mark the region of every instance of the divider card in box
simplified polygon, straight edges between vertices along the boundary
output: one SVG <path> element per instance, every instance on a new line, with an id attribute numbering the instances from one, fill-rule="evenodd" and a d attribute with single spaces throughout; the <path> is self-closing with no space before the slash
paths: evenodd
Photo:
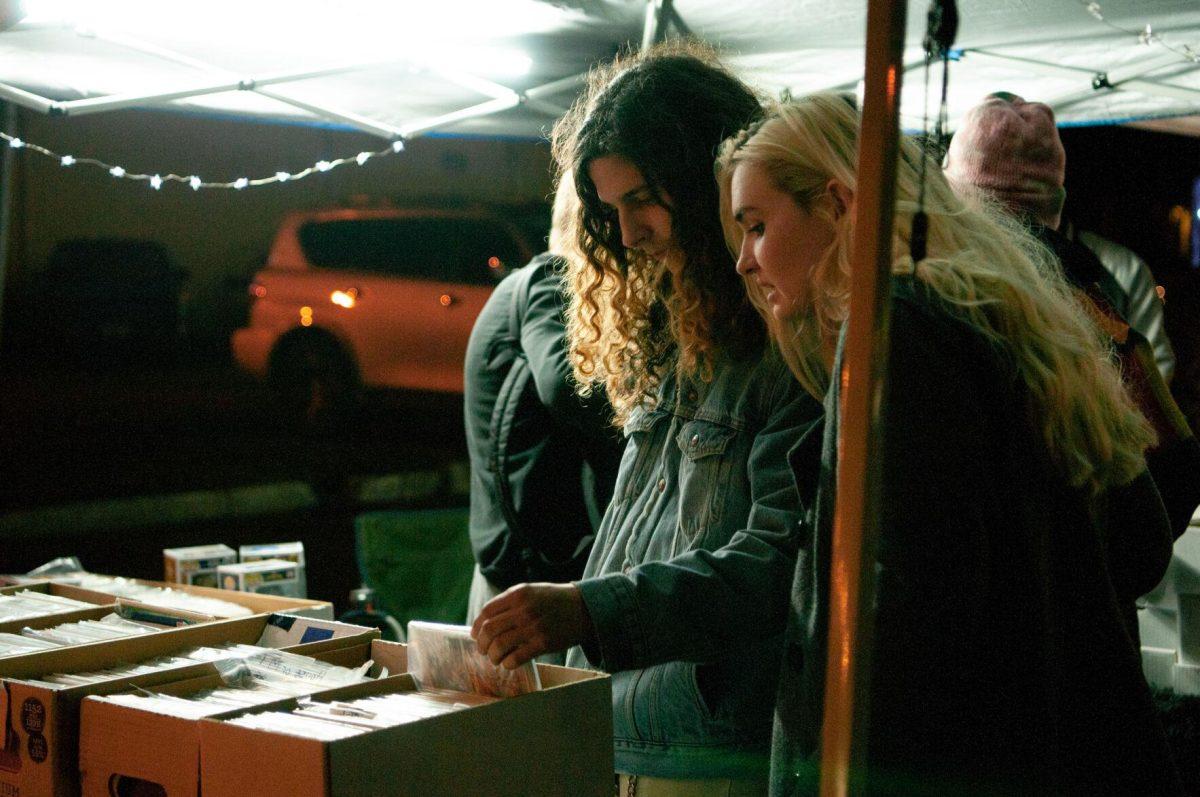
<path id="1" fill-rule="evenodd" d="M 543 689 L 511 698 L 498 699 L 380 729 L 360 729 L 344 739 L 322 740 L 276 731 L 240 726 L 224 720 L 200 719 L 202 791 L 205 797 L 240 797 L 250 793 L 264 797 L 373 797 L 384 794 L 423 795 L 561 795 L 565 797 L 611 797 L 613 761 L 610 679 L 603 673 L 543 665 L 536 666 Z M 361 699 L 418 691 L 415 680 L 403 676 L 349 687 L 312 697 L 312 703 L 358 705 Z M 237 721 L 260 713 L 249 711 Z"/>
<path id="2" fill-rule="evenodd" d="M 290 709 L 296 705 L 291 698 L 303 694 L 341 694 L 339 688 L 303 688 L 290 696 L 264 701 L 248 691 L 244 699 L 234 690 L 222 690 L 228 679 L 225 675 L 211 674 L 152 687 L 148 690 L 168 701 L 164 705 L 145 697 L 146 689 L 107 696 L 91 696 L 83 701 L 79 757 L 83 795 L 135 793 L 133 786 L 162 797 L 194 797 L 204 789 L 200 779 L 200 717 L 222 718 L 236 716 L 249 710 Z M 360 669 L 367 661 L 375 662 L 368 675 L 377 677 L 404 672 L 405 666 L 404 645 L 374 640 L 368 645 L 356 645 L 314 654 L 312 658 L 322 662 L 337 662 L 341 667 Z M 196 698 L 223 698 L 232 694 L 236 699 L 257 700 L 259 706 L 222 707 L 201 702 Z"/>
<path id="3" fill-rule="evenodd" d="M 239 547 L 238 560 L 243 563 L 259 561 L 269 559 L 279 559 L 295 562 L 298 567 L 298 575 L 299 587 L 297 597 L 307 597 L 306 564 L 303 542 L 297 541 L 287 542 L 245 545 Z"/>
<path id="4" fill-rule="evenodd" d="M 105 672 L 111 668 L 163 657 L 181 658 L 185 652 L 228 644 L 255 645 L 269 635 L 286 644 L 289 651 L 309 655 L 367 643 L 378 636 L 377 630 L 326 621 L 277 615 L 260 615 L 175 629 L 143 636 L 90 644 L 0 659 L 0 676 L 4 676 L 0 696 L 0 720 L 6 731 L 0 754 L 0 794 L 37 795 L 69 795 L 78 794 L 79 704 L 88 695 L 105 694 L 215 673 L 211 663 L 184 661 L 167 662 L 166 668 L 123 675 Z M 333 632 L 325 639 L 299 644 L 303 637 L 321 629 Z M 64 673 L 65 684 L 44 681 L 51 673 Z M 74 674 L 99 673 L 85 680 Z M 209 658 L 229 658 L 224 653 Z"/>
<path id="5" fill-rule="evenodd" d="M 217 569 L 219 565 L 238 562 L 238 555 L 231 547 L 222 544 L 163 549 L 164 581 L 170 583 L 179 583 L 209 587 L 218 587 Z"/>

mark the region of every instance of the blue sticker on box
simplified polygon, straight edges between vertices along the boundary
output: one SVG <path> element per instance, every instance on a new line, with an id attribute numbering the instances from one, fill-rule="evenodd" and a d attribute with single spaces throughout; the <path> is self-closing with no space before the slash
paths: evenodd
<path id="1" fill-rule="evenodd" d="M 300 641 L 300 644 L 325 640 L 333 637 L 334 633 L 332 629 L 309 627 L 305 631 Z"/>

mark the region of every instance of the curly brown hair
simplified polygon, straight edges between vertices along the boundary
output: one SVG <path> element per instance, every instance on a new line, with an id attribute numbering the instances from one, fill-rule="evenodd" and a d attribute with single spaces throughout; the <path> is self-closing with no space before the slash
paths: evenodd
<path id="1" fill-rule="evenodd" d="M 603 384 L 621 424 L 638 404 L 652 400 L 668 372 L 711 378 L 714 359 L 721 351 L 745 353 L 765 344 L 764 325 L 751 305 L 724 238 L 719 216 L 719 194 L 712 166 L 721 141 L 761 116 L 762 103 L 753 91 L 723 68 L 712 48 L 679 40 L 621 57 L 590 72 L 587 89 L 553 130 L 553 150 L 560 171 L 573 174 L 580 204 L 571 235 L 578 247 L 567 274 L 572 297 L 568 313 L 568 337 L 575 375 L 584 392 Z M 679 253 L 661 262 L 623 246 L 616 212 L 600 201 L 588 168 L 593 159 L 617 155 L 638 168 L 660 205 L 669 196 L 673 235 Z"/>

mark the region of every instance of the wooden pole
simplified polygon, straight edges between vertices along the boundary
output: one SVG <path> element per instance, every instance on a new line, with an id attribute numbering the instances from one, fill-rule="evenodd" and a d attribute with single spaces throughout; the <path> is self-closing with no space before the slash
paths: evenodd
<path id="1" fill-rule="evenodd" d="M 866 698 L 871 663 L 869 655 L 873 624 L 874 562 L 878 533 L 881 435 L 879 414 L 888 350 L 895 180 L 899 133 L 899 109 L 907 0 L 868 0 L 865 83 L 856 198 L 856 220 L 853 234 L 850 312 L 840 380 L 841 392 L 837 485 L 830 580 L 830 614 L 821 749 L 820 792 L 827 797 L 840 797 L 859 789 L 869 709 Z"/>

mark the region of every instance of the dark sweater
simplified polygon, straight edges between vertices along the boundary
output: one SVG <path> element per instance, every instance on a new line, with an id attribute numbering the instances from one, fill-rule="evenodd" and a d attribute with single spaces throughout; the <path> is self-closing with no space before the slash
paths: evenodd
<path id="1" fill-rule="evenodd" d="M 1152 481 L 1144 474 L 1128 486 L 1095 501 L 1067 486 L 1048 461 L 1038 434 L 1026 416 L 1024 390 L 1009 364 L 978 334 L 951 317 L 919 287 L 904 279 L 896 283 L 884 417 L 883 489 L 870 701 L 867 764 L 872 793 L 982 794 L 1175 794 L 1180 789 L 1140 666 L 1140 656 L 1122 619 L 1123 593 L 1153 587 L 1170 560 L 1171 540 L 1164 511 Z M 824 438 L 807 437 L 790 455 L 802 499 L 815 504 L 815 540 L 797 570 L 776 719 L 772 765 L 772 794 L 806 793 L 813 788 L 822 710 L 839 401 L 836 378 L 827 400 Z"/>

